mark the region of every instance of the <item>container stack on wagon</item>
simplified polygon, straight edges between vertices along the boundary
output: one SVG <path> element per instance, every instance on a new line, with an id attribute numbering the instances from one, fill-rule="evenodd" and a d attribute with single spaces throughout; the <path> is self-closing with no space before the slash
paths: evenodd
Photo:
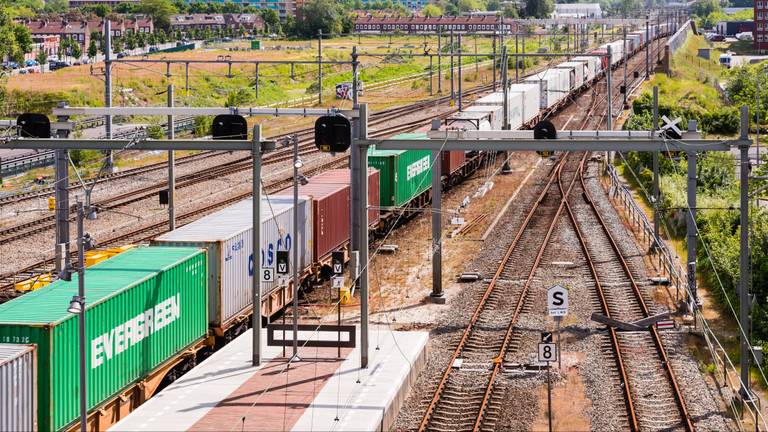
<path id="1" fill-rule="evenodd" d="M 90 410 L 208 335 L 207 300 L 206 253 L 197 248 L 143 248 L 131 250 L 88 268 L 86 276 L 87 310 L 86 330 L 87 350 L 87 405 Z M 79 412 L 79 356 L 79 316 L 68 312 L 69 303 L 77 292 L 78 281 L 76 273 L 70 281 L 58 280 L 42 288 L 0 306 L 0 342 L 35 344 L 38 352 L 37 385 L 37 416 L 39 429 L 47 431 L 65 428 L 77 419 Z"/>
<path id="2" fill-rule="evenodd" d="M 211 315 L 211 325 L 217 335 L 222 336 L 231 328 L 243 322 L 253 308 L 251 291 L 253 272 L 252 218 L 253 206 L 252 200 L 247 199 L 156 238 L 152 245 L 197 247 L 207 249 L 209 254 L 208 264 L 208 280 L 211 285 L 209 304 Z M 293 198 L 272 196 L 261 199 L 261 242 L 259 255 L 262 267 L 275 267 L 276 251 L 290 251 L 293 246 L 299 247 L 299 263 L 290 262 L 291 266 L 298 264 L 300 271 L 311 267 L 313 238 L 312 219 L 312 204 L 308 197 L 300 197 L 298 203 L 299 231 L 296 235 L 293 230 Z M 275 281 L 262 283 L 263 296 L 262 315 L 271 316 L 292 300 L 292 291 L 279 286 Z"/>
<path id="3" fill-rule="evenodd" d="M 380 204 L 382 208 L 395 209 L 407 206 L 416 197 L 420 195 L 431 187 L 431 172 L 432 160 L 430 151 L 422 150 L 381 150 L 370 148 L 368 154 L 369 166 L 378 169 L 380 173 Z M 426 133 L 406 133 L 397 135 L 394 139 L 427 139 Z"/>
<path id="4" fill-rule="evenodd" d="M 36 349 L 34 345 L 18 344 L 0 344 L 0 431 L 30 431 L 37 430 L 37 411 L 36 407 L 37 401 L 37 362 Z"/>
<path id="5" fill-rule="evenodd" d="M 380 174 L 377 169 L 370 167 L 368 169 L 368 218 L 369 226 L 377 226 L 380 216 L 380 198 Z M 326 183 L 341 184 L 350 187 L 351 170 L 347 169 L 336 169 L 325 171 L 310 178 L 310 183 Z"/>

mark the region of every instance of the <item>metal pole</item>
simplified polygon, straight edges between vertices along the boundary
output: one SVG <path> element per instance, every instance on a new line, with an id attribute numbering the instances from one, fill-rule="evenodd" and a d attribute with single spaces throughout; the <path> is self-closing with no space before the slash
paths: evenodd
<path id="1" fill-rule="evenodd" d="M 438 63 L 438 73 L 437 71 L 438 76 L 437 81 L 438 79 L 438 94 L 442 94 L 442 60 L 441 62 L 442 56 L 441 52 L 442 50 L 442 44 L 441 27 L 438 27 L 438 53 L 437 57 Z"/>
<path id="2" fill-rule="evenodd" d="M 441 203 L 441 151 L 432 151 L 432 257 L 432 291 L 429 298 L 435 303 L 445 303 L 445 300 L 442 287 L 442 253 L 441 234 L 442 230 Z M 435 121 L 432 126 L 433 131 L 439 129 L 439 121 Z"/>
<path id="3" fill-rule="evenodd" d="M 458 103 L 459 111 L 463 110 L 462 109 L 462 50 L 462 35 L 460 32 L 458 35 L 458 56 L 457 54 L 458 60 Z"/>
<path id="4" fill-rule="evenodd" d="M 175 215 L 175 157 L 174 150 L 168 150 L 168 204 L 169 230 L 174 230 L 176 226 Z M 167 133 L 168 139 L 173 140 L 175 137 L 174 115 L 168 115 L 167 120 Z M 171 83 L 167 88 L 167 105 L 172 108 L 174 105 L 174 88 Z"/>
<path id="5" fill-rule="evenodd" d="M 646 29 L 645 36 L 646 34 L 645 40 L 646 42 L 645 49 L 646 47 L 645 66 L 646 71 L 645 76 L 645 80 L 649 79 L 650 73 L 650 48 L 651 44 L 650 37 L 649 18 L 649 14 L 646 14 Z"/>
<path id="6" fill-rule="evenodd" d="M 359 207 L 361 198 L 360 187 L 356 180 L 358 178 L 361 168 L 368 170 L 360 165 L 359 147 L 353 145 L 351 148 L 349 164 L 350 168 L 351 206 L 350 217 L 350 250 L 355 251 L 359 251 L 361 247 L 359 234 L 360 228 L 360 217 L 355 210 Z M 353 47 L 352 58 L 353 93 L 352 97 L 353 109 L 359 109 L 359 104 L 358 93 L 356 89 L 358 84 L 357 77 L 358 65 L 356 47 Z M 353 128 L 353 136 L 358 136 L 361 122 L 359 118 L 353 120 L 352 124 Z M 353 276 L 354 288 L 359 289 L 360 285 L 358 280 Z"/>
<path id="7" fill-rule="evenodd" d="M 503 113 L 502 122 L 502 130 L 508 130 L 511 128 L 509 114 L 510 107 L 509 106 L 509 94 L 508 71 L 508 58 L 506 46 L 502 46 L 502 67 L 501 71 L 502 77 L 502 91 L 503 95 L 502 108 Z M 506 151 L 501 153 L 503 158 L 502 174 L 512 173 L 508 161 L 508 154 Z"/>
<path id="8" fill-rule="evenodd" d="M 496 91 L 497 87 L 497 67 L 496 62 L 497 64 L 496 45 L 496 36 L 495 32 L 492 38 L 492 43 L 493 63 L 492 67 L 493 77 L 493 90 Z"/>
<path id="9" fill-rule="evenodd" d="M 452 103 L 455 99 L 454 74 L 454 41 L 453 30 L 451 30 L 450 35 L 450 78 L 451 98 Z"/>
<path id="10" fill-rule="evenodd" d="M 755 139 L 756 149 L 756 165 L 759 167 L 761 163 L 760 150 L 760 140 L 759 142 L 760 134 L 760 80 L 761 74 L 757 72 L 756 77 L 756 135 Z M 765 69 L 763 67 L 763 72 Z"/>
<path id="11" fill-rule="evenodd" d="M 515 32 L 515 84 L 519 83 L 519 72 L 518 68 L 519 62 L 519 57 L 516 55 L 519 53 L 518 36 L 517 32 Z"/>
<path id="12" fill-rule="evenodd" d="M 256 62 L 255 69 L 255 96 L 257 100 L 259 97 L 259 84 L 260 78 L 259 80 L 260 70 L 260 64 Z"/>
<path id="13" fill-rule="evenodd" d="M 433 56 L 429 54 L 429 94 L 432 95 L 433 93 L 434 77 L 433 60 Z"/>
<path id="14" fill-rule="evenodd" d="M 358 179 L 361 199 L 358 209 L 360 221 L 359 236 L 360 241 L 359 258 L 359 273 L 361 308 L 361 368 L 368 367 L 369 333 L 368 325 L 369 321 L 368 302 L 369 298 L 368 285 L 368 217 L 367 204 L 368 192 L 367 169 L 361 169 Z M 359 123 L 360 127 L 358 132 L 360 139 L 368 139 L 368 107 L 366 103 L 359 106 Z M 361 145 L 359 150 L 360 164 L 361 167 L 367 167 L 368 163 L 368 150 L 367 146 Z"/>
<path id="15" fill-rule="evenodd" d="M 87 349 L 86 338 L 86 318 L 85 287 L 84 230 L 84 222 L 85 214 L 82 202 L 78 201 L 77 204 L 78 258 L 78 295 L 81 309 L 79 319 L 79 341 L 80 345 L 79 350 L 80 386 L 80 409 L 81 423 L 80 428 L 81 432 L 87 432 L 87 384 L 86 353 Z"/>
<path id="16" fill-rule="evenodd" d="M 55 249 L 56 259 L 55 268 L 58 273 L 64 270 L 68 267 L 68 263 L 70 250 L 69 235 L 69 180 L 68 173 L 69 161 L 68 150 L 55 150 L 55 205 L 56 227 L 56 245 Z M 57 137 L 66 139 L 69 134 L 68 130 L 61 129 L 57 131 Z M 69 116 L 57 116 L 58 122 L 65 122 L 69 121 Z M 67 103 L 63 102 L 57 105 L 61 108 L 67 107 Z"/>
<path id="17" fill-rule="evenodd" d="M 257 124 L 253 127 L 252 150 L 253 165 L 252 170 L 252 240 L 251 254 L 253 265 L 253 273 L 251 282 L 253 311 L 251 319 L 252 333 L 252 366 L 259 366 L 261 361 L 261 305 L 262 301 L 260 280 L 262 272 L 261 249 L 261 177 L 261 166 L 262 162 L 261 151 L 261 126 Z"/>
<path id="18" fill-rule="evenodd" d="M 479 75 L 479 67 L 477 53 L 477 34 L 473 34 L 474 41 L 475 67 L 476 76 L 477 75 Z M 475 78 L 478 79 L 478 77 Z"/>
<path id="19" fill-rule="evenodd" d="M 660 27 L 660 17 L 661 16 L 657 15 L 656 26 L 658 32 L 659 30 L 659 36 L 656 40 L 657 44 L 657 64 L 661 64 L 661 53 L 660 46 L 661 42 L 660 31 L 659 25 Z"/>
<path id="20" fill-rule="evenodd" d="M 190 86 L 189 75 L 189 63 L 185 63 L 185 91 L 187 98 L 189 95 Z"/>
<path id="21" fill-rule="evenodd" d="M 525 32 L 521 33 L 521 45 L 522 53 L 525 53 Z M 524 57 L 522 64 L 521 62 L 522 70 L 522 74 L 524 78 L 526 71 L 525 59 Z"/>
<path id="22" fill-rule="evenodd" d="M 550 362 L 547 362 L 547 387 L 548 409 L 548 428 L 549 432 L 553 432 L 552 421 L 552 409 L 551 386 L 551 367 Z M 558 352 L 558 357 L 560 354 Z"/>
<path id="23" fill-rule="evenodd" d="M 697 151 L 689 151 L 687 155 L 687 204 L 688 208 L 686 220 L 688 277 L 688 285 L 691 298 L 688 300 L 694 304 L 698 304 L 698 298 L 696 290 L 696 251 L 697 241 L 695 220 L 696 216 L 696 212 L 697 162 Z"/>
<path id="24" fill-rule="evenodd" d="M 105 107 L 112 107 L 112 82 L 111 78 L 112 66 L 111 56 L 112 52 L 111 33 L 111 19 L 104 19 L 104 29 L 105 47 L 104 52 L 105 60 Z M 113 139 L 112 124 L 112 115 L 105 115 L 105 130 L 107 139 Z M 110 170 L 114 167 L 113 153 L 110 149 L 107 153 L 106 165 Z"/>
<path id="25" fill-rule="evenodd" d="M 612 60 L 612 48 L 609 44 L 607 47 L 607 58 L 608 58 L 606 75 L 607 93 L 607 103 L 606 126 L 607 130 L 612 130 L 612 67 L 611 68 Z"/>
<path id="26" fill-rule="evenodd" d="M 660 217 L 659 210 L 660 191 L 659 184 L 659 152 L 655 151 L 652 156 L 653 156 L 653 214 L 654 236 L 654 246 L 660 246 L 656 243 L 659 238 Z M 653 86 L 653 131 L 655 137 L 658 130 L 659 111 L 658 113 L 658 86 Z"/>
<path id="27" fill-rule="evenodd" d="M 749 145 L 740 145 L 740 239 L 739 298 L 740 302 L 739 319 L 743 332 L 740 339 L 740 374 L 742 386 L 740 394 L 744 400 L 751 400 L 749 369 L 751 352 L 749 348 L 750 322 L 749 316 L 750 308 L 750 302 L 748 289 L 750 277 L 749 224 L 748 178 L 750 169 L 749 164 Z M 741 109 L 741 139 L 748 139 L 749 121 L 748 108 L 744 105 Z"/>
<path id="28" fill-rule="evenodd" d="M 298 267 L 299 269 L 298 253 L 299 247 L 297 246 L 298 242 L 298 187 L 299 165 L 299 150 L 298 139 L 294 139 L 293 160 L 293 201 L 294 205 L 292 231 L 293 233 L 293 240 L 291 245 L 292 255 L 292 262 L 290 266 L 292 268 L 293 286 L 293 306 L 292 310 L 293 316 L 293 361 L 298 360 L 298 308 L 299 290 Z"/>
<path id="29" fill-rule="evenodd" d="M 318 30 L 318 98 L 319 104 L 323 104 L 322 97 L 322 88 L 323 84 L 322 77 L 322 34 L 323 34 L 322 30 Z"/>
<path id="30" fill-rule="evenodd" d="M 622 26 L 623 34 L 623 84 L 624 88 L 623 99 L 623 106 L 626 107 L 627 103 L 628 92 L 629 90 L 627 84 L 627 65 L 628 61 L 626 31 L 626 26 Z"/>

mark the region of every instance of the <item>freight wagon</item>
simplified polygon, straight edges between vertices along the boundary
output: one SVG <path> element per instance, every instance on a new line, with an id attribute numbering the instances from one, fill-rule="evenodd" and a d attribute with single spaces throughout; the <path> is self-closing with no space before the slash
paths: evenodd
<path id="1" fill-rule="evenodd" d="M 603 69 L 602 66 L 600 57 L 582 56 L 583 57 L 575 57 L 571 60 L 574 62 L 581 62 L 585 65 L 586 69 L 585 81 L 591 84 L 596 77 L 600 76 Z"/>
<path id="2" fill-rule="evenodd" d="M 377 226 L 380 215 L 380 201 L 379 197 L 380 191 L 380 174 L 377 169 L 369 167 L 368 170 L 368 216 L 369 226 Z M 325 171 L 310 178 L 310 183 L 327 183 L 342 184 L 350 187 L 351 170 L 346 169 L 337 169 Z"/>
<path id="3" fill-rule="evenodd" d="M 498 107 L 503 107 L 504 100 L 503 99 L 503 92 L 494 92 L 478 99 L 474 102 L 473 107 L 485 106 Z M 511 126 L 511 129 L 516 129 L 520 126 L 515 126 L 516 122 L 521 120 L 521 108 L 508 94 L 508 103 L 507 108 L 508 120 Z M 497 126 L 494 122 L 494 129 L 501 129 L 503 125 L 503 110 Z"/>
<path id="4" fill-rule="evenodd" d="M 89 409 L 100 407 L 109 400 L 122 400 L 122 405 L 128 405 L 133 397 L 149 397 L 157 387 L 163 375 L 174 367 L 188 367 L 186 360 L 202 347 L 208 331 L 206 260 L 205 251 L 197 248 L 168 248 L 142 247 L 128 251 L 88 268 L 86 272 L 85 288 L 87 297 L 86 331 L 87 365 L 87 405 Z M 48 431 L 66 428 L 76 422 L 79 414 L 79 332 L 79 315 L 68 312 L 69 303 L 77 292 L 78 281 L 76 273 L 70 281 L 58 280 L 40 289 L 0 305 L 0 343 L 34 344 L 37 349 L 37 414 L 39 430 Z M 130 388 L 142 388 L 141 396 L 122 393 Z M 107 427 L 115 418 L 104 418 Z M 104 424 L 97 424 L 98 429 L 105 429 Z"/>
<path id="5" fill-rule="evenodd" d="M 38 429 L 37 420 L 37 390 L 36 386 L 37 370 L 37 364 L 36 349 L 34 345 L 12 344 L 0 344 L 0 431 L 32 431 Z"/>
<path id="6" fill-rule="evenodd" d="M 372 147 L 368 153 L 368 165 L 379 170 L 380 174 L 380 206 L 394 212 L 401 212 L 409 209 L 422 207 L 428 200 L 428 196 L 424 196 L 424 192 L 428 191 L 431 187 L 431 172 L 432 160 L 430 151 L 422 150 L 379 150 Z M 395 136 L 394 139 L 426 139 L 426 133 L 406 133 Z"/>
<path id="7" fill-rule="evenodd" d="M 571 83 L 569 71 L 555 68 L 546 70 L 531 76 L 525 79 L 526 83 L 534 84 L 538 83 L 540 87 L 540 110 L 549 110 L 554 109 L 557 104 L 566 98 L 571 89 Z"/>
<path id="8" fill-rule="evenodd" d="M 254 250 L 252 242 L 252 220 L 253 204 L 251 199 L 247 199 L 155 238 L 151 244 L 166 246 L 183 246 L 205 248 L 209 253 L 207 274 L 210 287 L 208 306 L 210 313 L 210 324 L 216 335 L 228 340 L 245 330 L 247 326 L 247 317 L 252 313 L 252 281 L 254 269 Z M 291 251 L 294 246 L 299 247 L 299 275 L 311 268 L 313 260 L 312 253 L 313 236 L 312 221 L 312 204 L 308 197 L 300 197 L 298 202 L 299 232 L 294 234 L 293 223 L 294 206 L 292 197 L 267 196 L 261 200 L 261 243 L 258 254 L 262 267 L 275 267 L 276 251 Z M 275 282 L 262 282 L 263 298 L 261 307 L 263 316 L 270 317 L 293 300 L 290 277 L 287 285 L 281 285 Z M 289 256 L 290 266 L 295 265 L 292 252 Z"/>
<path id="9" fill-rule="evenodd" d="M 541 97 L 540 86 L 536 83 L 521 83 L 510 85 L 508 92 L 516 103 L 521 108 L 520 115 L 520 124 L 512 125 L 511 129 L 517 129 L 524 125 L 529 126 L 538 119 L 540 112 L 539 106 Z"/>
<path id="10" fill-rule="evenodd" d="M 570 73 L 573 85 L 572 87 L 575 89 L 581 88 L 586 82 L 586 78 L 587 74 L 586 65 L 583 63 L 575 61 L 565 62 L 559 64 L 554 67 L 557 69 L 564 69 L 569 71 Z"/>

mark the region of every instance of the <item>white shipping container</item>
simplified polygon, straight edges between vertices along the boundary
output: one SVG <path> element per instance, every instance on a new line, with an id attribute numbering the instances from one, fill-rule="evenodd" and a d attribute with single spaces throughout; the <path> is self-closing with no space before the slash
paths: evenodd
<path id="1" fill-rule="evenodd" d="M 571 78 L 572 88 L 577 88 L 584 84 L 587 73 L 586 69 L 587 67 L 584 63 L 575 61 L 561 63 L 555 67 L 558 69 L 563 69 L 571 71 Z"/>
<path id="2" fill-rule="evenodd" d="M 493 129 L 497 130 L 501 129 L 503 118 L 503 108 L 501 105 L 497 106 L 491 105 L 474 105 L 464 109 L 465 112 L 485 112 L 490 114 L 490 120 L 489 129 Z M 483 127 L 481 124 L 481 131 Z"/>
<path id="3" fill-rule="evenodd" d="M 518 129 L 524 124 L 529 122 L 538 116 L 540 111 L 540 101 L 541 95 L 539 83 L 523 83 L 510 85 L 509 92 L 513 101 L 510 105 L 512 114 L 511 118 L 515 118 L 517 125 L 512 127 L 512 129 Z"/>
<path id="4" fill-rule="evenodd" d="M 209 321 L 214 328 L 226 329 L 231 321 L 252 308 L 251 289 L 253 272 L 252 221 L 252 200 L 247 199 L 156 238 L 152 244 L 167 246 L 193 246 L 208 249 L 209 283 Z M 299 247 L 299 273 L 312 266 L 312 204 L 308 197 L 300 197 L 298 202 L 299 220 L 299 232 L 295 236 L 293 232 L 293 197 L 263 197 L 261 204 L 261 217 L 262 227 L 260 252 L 262 267 L 275 267 L 276 251 L 290 251 L 295 244 Z M 263 297 L 267 295 L 278 286 L 274 282 L 262 282 Z M 292 251 L 289 255 L 289 265 L 294 266 Z"/>
<path id="5" fill-rule="evenodd" d="M 553 106 L 566 96 L 570 90 L 570 74 L 567 70 L 557 69 L 548 69 L 542 72 L 526 78 L 525 82 L 532 83 L 539 82 L 541 94 L 540 101 L 540 108 L 545 109 Z"/>
<path id="6" fill-rule="evenodd" d="M 473 106 L 503 106 L 503 92 L 495 92 L 476 100 Z M 508 107 L 508 112 L 511 129 L 518 129 L 523 122 L 516 123 L 515 118 L 515 103 L 511 98 L 511 94 L 508 94 L 508 98 L 509 102 Z M 499 129 L 501 129 L 503 118 L 499 120 Z"/>
<path id="7" fill-rule="evenodd" d="M 593 79 L 601 70 L 601 65 L 599 57 L 593 57 L 586 56 L 582 57 L 576 57 L 572 59 L 575 62 L 581 62 L 585 64 L 586 70 L 585 81 L 589 81 Z"/>
<path id="8" fill-rule="evenodd" d="M 36 350 L 34 345 L 8 344 L 0 344 L 0 431 L 32 431 L 37 430 L 37 375 Z"/>
<path id="9" fill-rule="evenodd" d="M 614 65 L 623 61 L 623 48 L 624 44 L 623 40 L 619 40 L 607 44 L 612 47 L 612 60 L 611 64 Z"/>

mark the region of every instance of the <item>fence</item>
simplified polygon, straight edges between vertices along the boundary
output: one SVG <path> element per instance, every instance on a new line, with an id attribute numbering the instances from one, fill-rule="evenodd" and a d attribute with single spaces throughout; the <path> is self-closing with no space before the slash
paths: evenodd
<path id="1" fill-rule="evenodd" d="M 695 22 L 692 20 L 688 20 L 676 31 L 674 35 L 669 38 L 664 47 L 663 69 L 667 74 L 671 74 L 671 65 L 672 57 L 676 51 L 682 47 L 690 34 L 696 34 Z"/>
<path id="2" fill-rule="evenodd" d="M 687 275 L 668 245 L 662 238 L 654 238 L 653 224 L 635 200 L 630 190 L 619 177 L 613 165 L 607 164 L 604 173 L 608 180 L 608 189 L 609 197 L 619 202 L 628 216 L 633 227 L 641 231 L 642 241 L 647 243 L 648 247 L 656 253 L 658 261 L 658 268 L 668 276 L 669 282 L 675 286 L 675 298 L 677 304 L 681 301 L 680 290 L 683 287 L 683 300 L 687 297 L 686 283 Z M 739 430 L 746 430 L 747 426 L 743 420 L 743 414 L 747 412 L 755 424 L 759 423 L 764 430 L 768 429 L 768 424 L 761 411 L 761 400 L 756 396 L 755 406 L 748 404 L 737 404 L 737 396 L 741 386 L 739 372 L 729 357 L 727 351 L 720 342 L 713 330 L 701 313 L 694 309 L 695 327 L 701 331 L 701 335 L 709 351 L 714 369 L 710 375 L 717 384 L 723 400 L 728 404 Z"/>

